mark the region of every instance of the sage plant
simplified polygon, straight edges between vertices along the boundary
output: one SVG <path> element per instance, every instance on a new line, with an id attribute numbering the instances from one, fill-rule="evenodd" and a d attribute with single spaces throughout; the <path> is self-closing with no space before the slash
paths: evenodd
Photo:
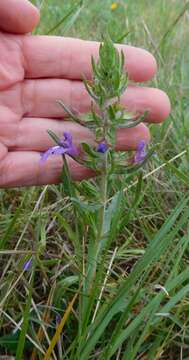
<path id="1" fill-rule="evenodd" d="M 58 101 L 72 120 L 77 123 L 90 129 L 94 136 L 94 146 L 87 143 L 81 143 L 82 152 L 78 150 L 73 142 L 71 133 L 65 132 L 60 140 L 51 130 L 47 131 L 57 144 L 41 155 L 41 163 L 47 162 L 48 157 L 61 154 L 63 158 L 63 168 L 62 172 L 63 190 L 66 196 L 68 196 L 72 205 L 73 215 L 73 222 L 71 226 L 63 222 L 65 230 L 73 245 L 79 276 L 79 286 L 78 293 L 81 293 L 79 300 L 79 319 L 78 344 L 74 346 L 79 359 L 81 350 L 90 335 L 90 325 L 95 321 L 102 295 L 100 291 L 102 287 L 106 256 L 111 245 L 118 233 L 118 225 L 123 195 L 123 188 L 113 194 L 111 184 L 116 174 L 122 174 L 131 175 L 143 167 L 146 161 L 152 153 L 153 149 L 147 152 L 145 141 L 141 141 L 131 162 L 127 156 L 123 157 L 116 153 L 116 133 L 118 129 L 124 129 L 134 127 L 146 119 L 146 113 L 137 118 L 135 114 L 131 114 L 121 105 L 120 100 L 128 85 L 128 78 L 125 68 L 125 61 L 123 51 L 119 52 L 107 34 L 99 49 L 99 60 L 97 61 L 92 57 L 92 65 L 93 75 L 91 81 L 84 79 L 86 89 L 92 100 L 90 113 L 84 115 L 78 114 L 71 109 L 67 108 L 61 100 Z M 70 176 L 67 155 L 86 167 L 93 169 L 97 178 L 90 183 L 85 181 L 83 187 L 73 182 Z M 73 352 L 74 360 L 78 357 Z"/>

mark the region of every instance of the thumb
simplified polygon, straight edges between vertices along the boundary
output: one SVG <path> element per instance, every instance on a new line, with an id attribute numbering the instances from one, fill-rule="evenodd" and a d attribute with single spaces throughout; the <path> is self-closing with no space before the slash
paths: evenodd
<path id="1" fill-rule="evenodd" d="M 39 21 L 39 17 L 40 17 L 38 9 L 34 6 L 27 0 L 0 0 L 0 30 L 17 34 L 22 34 L 30 32 L 35 28 Z"/>

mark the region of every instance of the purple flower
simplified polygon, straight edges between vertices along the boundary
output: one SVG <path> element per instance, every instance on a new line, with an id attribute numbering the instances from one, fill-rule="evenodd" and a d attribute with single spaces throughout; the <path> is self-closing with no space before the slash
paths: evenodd
<path id="1" fill-rule="evenodd" d="M 146 142 L 143 140 L 141 140 L 138 145 L 137 150 L 134 157 L 134 163 L 139 164 L 144 160 L 147 154 L 145 148 L 146 150 Z"/>
<path id="2" fill-rule="evenodd" d="M 29 259 L 29 260 L 25 262 L 23 266 L 23 270 L 25 271 L 29 270 L 30 267 L 32 263 L 32 258 Z"/>
<path id="3" fill-rule="evenodd" d="M 63 132 L 64 138 L 61 139 L 59 143 L 60 145 L 55 146 L 51 147 L 45 152 L 42 155 L 41 153 L 41 157 L 40 162 L 42 163 L 46 162 L 49 156 L 54 155 L 62 155 L 66 154 L 72 157 L 74 157 L 78 155 L 78 151 L 76 147 L 73 143 L 72 137 L 71 133 L 67 132 Z"/>
<path id="4" fill-rule="evenodd" d="M 61 317 L 59 313 L 57 314 L 56 315 L 56 325 L 58 326 L 60 323 L 62 318 Z"/>
<path id="5" fill-rule="evenodd" d="M 98 146 L 97 151 L 101 153 L 105 153 L 107 151 L 107 147 L 106 143 L 100 143 Z"/>

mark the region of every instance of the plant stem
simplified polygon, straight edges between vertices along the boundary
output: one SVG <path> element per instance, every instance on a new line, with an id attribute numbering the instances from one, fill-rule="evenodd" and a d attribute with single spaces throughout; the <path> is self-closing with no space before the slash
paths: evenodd
<path id="1" fill-rule="evenodd" d="M 99 223 L 97 236 L 96 240 L 98 244 L 99 244 L 102 239 L 103 235 L 104 221 L 106 208 L 107 200 L 107 185 L 108 179 L 107 168 L 108 162 L 107 157 L 107 153 L 105 153 L 104 156 L 104 173 L 101 177 L 100 192 L 101 197 L 102 201 L 102 207 L 100 208 L 99 215 Z"/>
<path id="2" fill-rule="evenodd" d="M 95 259 L 95 264 L 101 248 L 101 242 L 103 238 L 104 234 L 104 226 L 105 218 L 106 208 L 108 193 L 107 188 L 108 190 L 108 154 L 107 150 L 104 154 L 103 163 L 103 174 L 101 175 L 100 192 L 100 196 L 102 200 L 102 206 L 99 211 L 99 223 L 97 235 L 96 239 L 95 254 L 94 253 Z M 108 118 L 107 114 L 106 107 L 102 110 L 103 131 L 103 135 L 105 142 L 106 140 L 108 128 Z M 96 263 L 95 265 L 95 274 L 96 272 Z"/>

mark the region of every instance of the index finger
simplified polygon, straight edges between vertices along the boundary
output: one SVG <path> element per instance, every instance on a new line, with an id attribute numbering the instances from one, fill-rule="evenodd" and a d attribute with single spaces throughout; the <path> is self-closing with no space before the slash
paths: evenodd
<path id="1" fill-rule="evenodd" d="M 87 79 L 91 79 L 91 58 L 92 54 L 97 60 L 99 49 L 99 42 L 87 41 L 79 39 L 51 36 L 27 36 L 23 38 L 23 45 L 25 61 L 26 78 L 63 78 L 80 80 L 83 74 Z M 131 46 L 116 44 L 117 48 L 124 51 L 125 59 L 125 67 L 129 75 L 130 80 L 141 82 L 149 80 L 153 77 L 156 71 L 157 67 L 155 59 L 149 52 L 143 49 Z"/>

